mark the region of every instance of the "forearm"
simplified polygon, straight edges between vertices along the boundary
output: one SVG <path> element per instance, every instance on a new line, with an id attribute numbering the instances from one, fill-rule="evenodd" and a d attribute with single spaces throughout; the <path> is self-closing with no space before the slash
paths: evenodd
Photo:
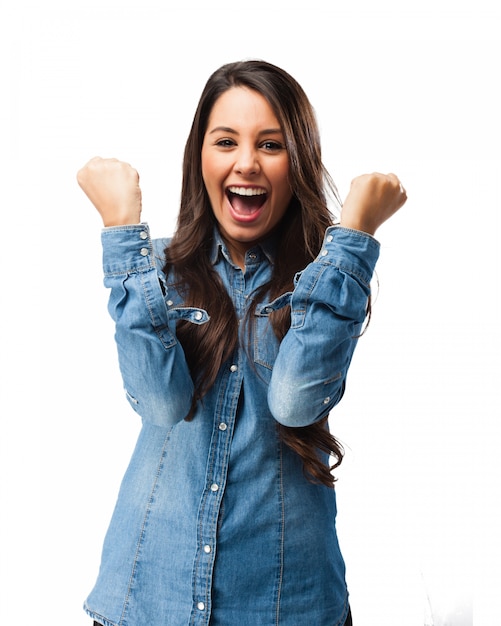
<path id="1" fill-rule="evenodd" d="M 282 342 L 274 365 L 268 393 L 268 400 L 271 411 L 277 421 L 287 426 L 305 426 L 321 419 L 338 403 L 344 392 L 346 377 L 361 329 L 365 319 L 370 288 L 370 282 L 379 251 L 379 244 L 370 236 L 343 228 L 332 228 L 327 231 L 322 250 L 317 259 L 303 271 L 291 297 L 291 326 Z"/>
<path id="2" fill-rule="evenodd" d="M 168 309 L 160 286 L 159 273 L 154 262 L 148 227 L 143 224 L 104 229 L 102 235 L 105 285 L 111 289 L 108 310 L 115 323 L 115 335 L 121 372 L 128 399 L 132 407 L 145 420 L 161 425 L 172 425 L 183 419 L 189 412 L 193 395 L 193 385 L 182 347 L 177 340 L 175 332 L 175 320 L 181 315 L 178 309 Z M 203 323 L 207 318 L 207 313 L 184 309 L 182 315 L 196 323 Z"/>

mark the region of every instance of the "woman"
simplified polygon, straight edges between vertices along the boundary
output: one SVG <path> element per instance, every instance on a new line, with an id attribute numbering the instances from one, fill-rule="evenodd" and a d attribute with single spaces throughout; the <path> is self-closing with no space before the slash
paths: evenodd
<path id="1" fill-rule="evenodd" d="M 102 216 L 105 283 L 111 290 L 109 308 L 116 325 L 116 340 L 127 399 L 142 418 L 142 429 L 122 486 L 104 545 L 99 577 L 84 607 L 95 623 L 107 626 L 177 626 L 210 624 L 214 626 L 333 626 L 351 623 L 344 565 L 335 529 L 336 504 L 332 469 L 342 461 L 343 449 L 328 430 L 327 415 L 343 396 L 349 364 L 369 308 L 369 285 L 380 247 L 372 235 L 407 199 L 396 175 L 367 174 L 354 179 L 338 224 L 334 226 L 325 195 L 333 187 L 323 166 L 318 131 L 312 107 L 299 84 L 282 69 L 260 60 L 226 64 L 210 77 L 200 99 L 185 149 L 181 203 L 177 228 L 172 240 L 151 240 L 148 226 L 141 222 L 141 195 L 137 172 L 115 159 L 93 159 L 78 173 L 78 182 Z"/>

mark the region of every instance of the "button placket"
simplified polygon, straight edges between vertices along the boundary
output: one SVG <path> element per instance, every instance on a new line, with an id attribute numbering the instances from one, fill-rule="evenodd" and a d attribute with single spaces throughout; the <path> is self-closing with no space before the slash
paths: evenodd
<path id="1" fill-rule="evenodd" d="M 198 534 L 198 548 L 193 571 L 193 603 L 191 623 L 198 626 L 207 626 L 210 620 L 212 580 L 216 555 L 220 514 L 226 484 L 233 431 L 241 388 L 243 372 L 241 366 L 241 359 L 238 349 L 233 359 L 219 375 L 218 386 L 220 390 L 215 409 L 212 436 L 208 456 L 205 492 L 200 503 L 197 522 Z M 243 318 L 247 304 L 244 300 L 244 290 L 245 284 L 242 271 L 235 271 L 231 273 L 229 292 L 235 305 L 237 317 Z M 200 608 L 203 602 L 204 608 Z"/>
<path id="2" fill-rule="evenodd" d="M 217 403 L 220 409 L 215 416 L 213 435 L 209 452 L 209 469 L 207 475 L 206 491 L 200 506 L 198 521 L 198 554 L 195 563 L 193 593 L 193 612 L 192 616 L 193 624 L 206 626 L 210 618 L 211 611 L 210 602 L 212 583 L 212 576 L 217 549 L 217 538 L 219 514 L 224 492 L 229 460 L 231 440 L 242 380 L 239 356 L 238 351 L 224 373 L 221 374 L 226 384 L 221 384 L 222 396 Z M 199 610 L 198 605 L 204 600 L 204 610 Z"/>

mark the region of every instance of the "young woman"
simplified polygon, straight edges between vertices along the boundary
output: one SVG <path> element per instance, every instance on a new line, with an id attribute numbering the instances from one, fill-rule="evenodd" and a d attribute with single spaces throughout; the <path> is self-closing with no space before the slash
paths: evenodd
<path id="1" fill-rule="evenodd" d="M 115 322 L 119 360 L 127 398 L 142 419 L 142 428 L 122 486 L 105 541 L 98 579 L 84 606 L 89 616 L 103 626 L 339 626 L 351 623 L 345 569 L 335 529 L 336 503 L 332 470 L 342 461 L 343 448 L 329 432 L 327 417 L 344 393 L 348 368 L 369 307 L 371 278 L 380 247 L 372 235 L 407 199 L 396 175 L 369 174 L 355 178 L 336 226 L 327 206 L 327 193 L 334 188 L 322 164 L 319 135 L 313 109 L 299 84 L 282 69 L 260 60 L 225 64 L 210 77 L 200 99 L 185 149 L 181 203 L 177 228 L 172 240 L 151 240 L 147 223 L 141 223 L 141 196 L 138 175 L 129 165 L 114 159 L 94 158 L 78 174 L 78 182 L 102 216 L 105 283 L 111 289 L 109 310 Z"/>

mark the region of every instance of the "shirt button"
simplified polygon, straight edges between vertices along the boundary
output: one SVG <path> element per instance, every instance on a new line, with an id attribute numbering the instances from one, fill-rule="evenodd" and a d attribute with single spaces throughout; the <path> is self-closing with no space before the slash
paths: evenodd
<path id="1" fill-rule="evenodd" d="M 139 236 L 140 236 L 141 239 L 144 240 L 148 238 L 148 235 L 146 231 L 141 231 Z"/>
<path id="2" fill-rule="evenodd" d="M 220 423 L 219 426 L 219 430 L 224 431 L 227 429 L 227 424 L 225 423 Z"/>
<path id="3" fill-rule="evenodd" d="M 329 403 L 330 401 L 330 397 L 326 397 L 323 401 L 324 406 L 325 405 Z"/>
<path id="4" fill-rule="evenodd" d="M 205 605 L 204 602 L 198 602 L 197 604 L 197 608 L 201 611 L 203 611 L 205 609 Z"/>
<path id="5" fill-rule="evenodd" d="M 219 488 L 219 485 L 215 483 L 211 484 L 210 488 L 212 492 L 217 492 Z"/>
<path id="6" fill-rule="evenodd" d="M 148 248 L 141 248 L 140 253 L 142 256 L 146 256 L 150 253 L 149 252 Z"/>
<path id="7" fill-rule="evenodd" d="M 256 259 L 256 255 L 255 253 L 251 253 L 250 255 L 249 253 L 249 257 L 251 260 L 255 260 Z"/>
<path id="8" fill-rule="evenodd" d="M 211 546 L 207 544 L 208 545 L 204 545 L 203 550 L 206 554 L 209 554 L 211 551 Z"/>
<path id="9" fill-rule="evenodd" d="M 231 364 L 230 371 L 232 372 L 236 372 L 238 370 L 238 366 L 234 364 L 232 366 Z"/>
<path id="10" fill-rule="evenodd" d="M 201 320 L 203 316 L 202 312 L 200 311 L 196 311 L 194 315 L 195 320 Z"/>
<path id="11" fill-rule="evenodd" d="M 328 235 L 326 239 L 327 242 L 332 242 L 333 238 L 333 236 L 332 235 Z"/>
<path id="12" fill-rule="evenodd" d="M 324 248 L 321 252 L 321 256 L 326 256 L 328 253 L 329 252 L 325 249 Z"/>
<path id="13" fill-rule="evenodd" d="M 167 300 L 166 304 L 170 307 L 171 306 L 173 305 L 173 301 L 171 300 Z"/>

